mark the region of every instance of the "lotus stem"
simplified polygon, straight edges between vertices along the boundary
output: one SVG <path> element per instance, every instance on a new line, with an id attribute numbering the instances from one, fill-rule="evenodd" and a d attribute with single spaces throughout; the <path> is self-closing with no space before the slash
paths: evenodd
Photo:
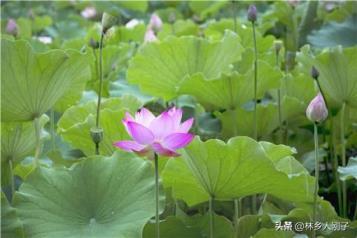
<path id="1" fill-rule="evenodd" d="M 214 219 L 213 214 L 214 216 L 213 209 L 213 198 L 214 200 L 213 196 L 210 196 L 209 203 L 209 229 L 210 227 L 209 237 L 212 238 L 214 237 Z"/>
<path id="2" fill-rule="evenodd" d="M 336 133 L 334 123 L 335 118 L 331 118 L 330 131 L 331 129 L 332 134 L 332 138 L 331 142 L 333 157 L 332 162 L 333 172 L 337 189 L 338 205 L 339 216 L 340 215 L 342 215 L 342 203 L 341 184 L 339 178 L 338 172 L 337 167 L 338 169 L 338 160 L 337 151 L 334 145 L 336 145 Z"/>
<path id="3" fill-rule="evenodd" d="M 284 141 L 283 140 L 283 132 L 282 117 L 281 100 L 281 90 L 279 87 L 277 91 L 278 107 L 278 114 L 279 126 L 279 130 L 280 142 Z M 276 51 L 276 55 L 275 53 L 276 59 L 276 66 L 278 70 L 279 68 L 279 51 Z"/>
<path id="4" fill-rule="evenodd" d="M 52 150 L 55 150 L 55 121 L 54 117 L 55 117 L 54 113 L 54 109 L 52 108 L 51 107 L 50 114 L 50 122 L 51 142 Z"/>
<path id="5" fill-rule="evenodd" d="M 253 41 L 254 45 L 254 53 L 255 57 L 254 62 L 254 121 L 254 139 L 257 140 L 258 140 L 257 124 L 257 84 L 258 76 L 257 74 L 258 70 L 258 66 L 257 62 L 258 58 L 257 48 L 256 35 L 255 28 L 255 24 L 252 20 Z M 254 195 L 252 197 L 252 211 L 254 215 L 256 212 L 256 207 L 257 197 L 258 196 Z"/>
<path id="6" fill-rule="evenodd" d="M 155 190 L 156 194 L 155 198 L 156 202 L 156 212 L 155 216 L 156 230 L 156 238 L 160 238 L 160 234 L 159 219 L 159 175 L 158 160 L 158 156 L 155 152 L 154 156 L 155 170 Z"/>
<path id="7" fill-rule="evenodd" d="M 38 167 L 39 165 L 39 158 L 41 151 L 41 140 L 40 135 L 41 137 L 40 118 L 38 117 L 37 116 L 34 120 L 34 127 L 35 131 L 36 145 L 34 158 L 35 166 Z"/>
<path id="8" fill-rule="evenodd" d="M 342 105 L 340 121 L 340 132 L 341 148 L 341 152 L 342 166 L 346 167 L 346 157 L 345 140 L 344 136 L 345 132 L 344 124 L 345 116 L 345 108 L 346 106 L 345 101 Z M 342 198 L 343 212 L 342 214 L 346 219 L 347 215 L 347 193 L 346 182 L 344 181 L 342 181 Z"/>
<path id="9" fill-rule="evenodd" d="M 318 192 L 319 178 L 319 166 L 318 147 L 318 128 L 316 123 L 314 123 L 314 139 L 315 151 L 314 149 L 315 155 L 315 182 L 314 193 L 313 218 L 313 222 L 316 222 L 317 220 L 317 213 L 316 215 L 317 207 Z M 317 230 L 313 229 L 313 237 L 316 237 L 316 231 Z"/>
<path id="10" fill-rule="evenodd" d="M 234 32 L 237 33 L 237 21 L 236 6 L 236 1 L 234 0 L 232 0 L 232 9 L 233 15 L 232 13 L 233 17 L 234 27 Z"/>
<path id="11" fill-rule="evenodd" d="M 15 184 L 14 177 L 13 168 L 14 170 L 13 165 L 13 160 L 11 157 L 8 162 L 9 164 L 9 175 L 10 179 L 11 193 L 11 199 L 12 201 L 15 191 Z"/>
<path id="12" fill-rule="evenodd" d="M 102 32 L 101 35 L 99 49 L 99 88 L 97 104 L 96 117 L 96 126 L 97 130 L 99 128 L 100 120 L 100 114 L 101 102 L 103 86 L 103 57 L 102 52 L 103 54 L 103 48 L 104 32 Z M 99 143 L 101 142 L 96 141 L 95 144 L 95 150 L 97 155 L 99 155 Z"/>
<path id="13" fill-rule="evenodd" d="M 236 235 L 235 237 L 238 237 L 238 223 L 240 215 L 239 213 L 241 208 L 240 203 L 240 199 L 236 198 L 234 200 L 234 223 Z"/>

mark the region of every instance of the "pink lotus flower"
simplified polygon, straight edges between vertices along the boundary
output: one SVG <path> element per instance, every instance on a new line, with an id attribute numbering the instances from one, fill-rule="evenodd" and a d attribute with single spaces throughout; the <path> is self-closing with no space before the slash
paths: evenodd
<path id="1" fill-rule="evenodd" d="M 156 14 L 152 14 L 151 19 L 150 17 L 149 28 L 150 28 L 157 32 L 158 30 L 159 32 L 162 28 L 163 23 L 160 17 Z"/>
<path id="2" fill-rule="evenodd" d="M 17 33 L 18 27 L 16 21 L 13 19 L 9 19 L 6 26 L 6 32 L 12 35 L 16 35 Z"/>
<path id="3" fill-rule="evenodd" d="M 323 97 L 320 92 L 319 94 L 312 100 L 308 106 L 306 111 L 306 115 L 309 120 L 313 122 L 320 122 L 324 121 L 327 117 L 328 115 L 328 111 Z"/>
<path id="4" fill-rule="evenodd" d="M 180 148 L 184 147 L 192 141 L 194 136 L 188 132 L 194 122 L 193 118 L 189 119 L 182 123 L 181 124 L 182 114 L 182 110 L 174 107 L 156 117 L 148 110 L 144 108 L 137 112 L 134 119 L 128 112 L 123 120 L 123 123 L 128 133 L 133 139 L 133 141 L 128 140 L 124 141 L 115 142 L 114 145 L 126 151 L 132 152 L 152 158 L 154 153 L 165 156 L 171 157 L 180 156 L 175 151 Z"/>
<path id="5" fill-rule="evenodd" d="M 89 7 L 91 6 L 87 7 L 83 10 L 81 12 L 81 16 L 86 19 L 92 19 L 96 17 L 97 16 L 97 12 L 95 8 L 93 7 Z"/>
<path id="6" fill-rule="evenodd" d="M 158 41 L 157 40 L 157 38 L 154 32 L 151 28 L 148 28 L 146 32 L 144 37 L 144 41 L 145 43 L 150 42 Z"/>

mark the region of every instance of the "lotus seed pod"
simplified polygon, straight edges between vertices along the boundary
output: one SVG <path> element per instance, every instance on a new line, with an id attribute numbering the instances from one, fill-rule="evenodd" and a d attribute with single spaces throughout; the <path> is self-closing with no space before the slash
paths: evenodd
<path id="1" fill-rule="evenodd" d="M 311 69 L 311 73 L 312 79 L 313 77 L 316 81 L 317 80 L 319 76 L 319 72 L 313 65 Z"/>
<path id="2" fill-rule="evenodd" d="M 248 12 L 247 17 L 249 21 L 254 22 L 256 21 L 257 17 L 257 10 L 255 5 L 250 5 L 248 9 Z"/>
<path id="3" fill-rule="evenodd" d="M 103 135 L 104 133 L 102 128 L 91 128 L 90 130 L 90 134 L 92 138 L 93 142 L 97 144 L 101 142 L 103 138 Z"/>
<path id="4" fill-rule="evenodd" d="M 306 113 L 307 118 L 311 121 L 315 123 L 319 123 L 324 121 L 327 117 L 328 115 L 328 111 L 323 97 L 320 92 L 318 94 L 310 103 L 307 108 Z"/>
<path id="5" fill-rule="evenodd" d="M 105 33 L 106 33 L 108 29 L 109 29 L 116 24 L 117 20 L 117 18 L 109 14 L 104 12 L 102 18 L 102 32 Z"/>
<path id="6" fill-rule="evenodd" d="M 17 24 L 15 20 L 13 19 L 9 19 L 6 26 L 6 31 L 7 33 L 15 36 L 16 34 L 17 36 Z"/>

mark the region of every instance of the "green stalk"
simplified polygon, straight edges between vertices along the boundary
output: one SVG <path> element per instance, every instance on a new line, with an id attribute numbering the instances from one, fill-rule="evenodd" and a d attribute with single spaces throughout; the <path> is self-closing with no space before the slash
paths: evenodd
<path id="1" fill-rule="evenodd" d="M 238 33 L 237 32 L 237 21 L 236 6 L 236 1 L 234 0 L 232 0 L 232 6 L 233 16 L 234 28 L 234 32 Z"/>
<path id="2" fill-rule="evenodd" d="M 212 238 L 214 237 L 214 225 L 213 214 L 214 216 L 213 211 L 213 197 L 211 196 L 209 200 L 209 224 L 210 230 L 209 237 Z"/>
<path id="3" fill-rule="evenodd" d="M 13 166 L 13 162 L 12 160 L 14 159 L 10 158 L 8 162 L 9 164 L 9 174 L 10 178 L 11 194 L 11 199 L 12 201 L 15 191 L 15 183 L 14 179 Z"/>
<path id="4" fill-rule="evenodd" d="M 99 128 L 100 118 L 100 111 L 102 94 L 103 86 L 103 62 L 103 58 L 102 54 L 103 48 L 104 32 L 102 32 L 101 35 L 99 49 L 99 84 L 100 82 L 99 88 L 97 104 L 96 117 L 96 126 L 97 130 Z M 99 155 L 99 143 L 101 142 L 95 142 L 95 150 L 97 155 Z"/>
<path id="5" fill-rule="evenodd" d="M 281 101 L 281 90 L 279 87 L 277 91 L 278 101 L 278 111 L 279 127 L 279 134 L 280 138 L 279 139 L 281 143 L 283 140 L 283 133 L 282 118 Z M 278 70 L 279 68 L 279 53 L 277 50 L 275 55 L 276 57 L 276 66 Z"/>
<path id="6" fill-rule="evenodd" d="M 337 151 L 335 147 L 336 143 L 337 145 L 336 138 L 336 130 L 334 124 L 335 117 L 334 119 L 332 116 L 331 121 L 330 129 L 332 133 L 332 140 L 331 144 L 333 155 L 332 163 L 333 171 L 334 176 L 337 189 L 338 205 L 338 209 L 340 217 L 342 214 L 342 199 L 341 184 L 339 179 L 338 168 L 338 160 Z"/>
<path id="7" fill-rule="evenodd" d="M 319 180 L 319 167 L 318 148 L 318 130 L 317 125 L 318 124 L 314 123 L 314 135 L 315 153 L 315 181 L 314 196 L 313 215 L 313 221 L 314 223 L 317 222 L 317 216 L 316 212 L 317 208 L 318 190 Z M 313 237 L 316 237 L 316 229 L 313 229 Z"/>
<path id="8" fill-rule="evenodd" d="M 345 167 L 346 165 L 345 140 L 344 136 L 345 132 L 344 124 L 345 116 L 345 108 L 346 106 L 345 101 L 342 106 L 341 112 L 340 123 L 340 134 L 341 146 L 341 150 L 342 166 Z M 347 216 L 347 193 L 346 182 L 344 181 L 342 181 L 342 199 L 343 211 L 342 215 L 346 218 Z"/>
<path id="9" fill-rule="evenodd" d="M 255 59 L 254 62 L 254 139 L 257 140 L 257 102 L 257 73 L 258 69 L 257 64 L 258 55 L 257 50 L 256 40 L 255 25 L 253 21 L 252 23 L 253 36 L 254 48 Z"/>
<path id="10" fill-rule="evenodd" d="M 54 110 L 55 109 L 51 108 L 50 113 L 50 120 L 51 136 L 51 142 L 52 150 L 55 150 L 55 123 L 54 114 Z"/>
<path id="11" fill-rule="evenodd" d="M 236 236 L 234 237 L 238 237 L 238 229 L 239 213 L 240 209 L 238 208 L 240 208 L 239 205 L 240 199 L 235 198 L 234 201 L 234 224 Z"/>
<path id="12" fill-rule="evenodd" d="M 155 198 L 156 202 L 156 212 L 155 216 L 156 230 L 156 238 L 159 238 L 160 236 L 159 218 L 159 175 L 158 160 L 158 156 L 155 152 L 154 156 L 155 170 L 155 188 L 156 194 Z"/>
<path id="13" fill-rule="evenodd" d="M 256 37 L 255 28 L 255 24 L 253 21 L 252 23 L 253 36 L 254 46 L 254 52 L 255 56 L 254 65 L 254 139 L 256 140 L 258 139 L 257 124 L 257 79 L 258 81 L 257 76 L 258 67 L 257 63 L 258 57 L 257 48 Z M 252 197 L 252 211 L 254 215 L 256 212 L 256 207 L 257 197 L 258 196 L 254 195 Z"/>
<path id="14" fill-rule="evenodd" d="M 34 120 L 34 125 L 36 141 L 35 155 L 34 156 L 35 161 L 35 166 L 38 167 L 39 165 L 39 158 L 41 151 L 41 143 L 40 132 L 41 134 L 40 126 L 40 122 L 39 124 L 40 118 L 38 117 L 37 116 Z"/>

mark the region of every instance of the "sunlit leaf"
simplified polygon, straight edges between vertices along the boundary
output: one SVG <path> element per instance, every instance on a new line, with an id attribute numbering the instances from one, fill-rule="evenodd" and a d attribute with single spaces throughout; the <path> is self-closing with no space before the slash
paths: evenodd
<path id="1" fill-rule="evenodd" d="M 215 80 L 206 80 L 202 74 L 198 74 L 183 82 L 180 88 L 179 92 L 183 94 L 189 94 L 193 96 L 203 105 L 208 109 L 218 109 L 222 108 L 227 109 L 231 109 L 240 106 L 250 100 L 254 99 L 254 72 L 253 69 L 242 75 L 235 72 L 230 75 L 224 75 L 220 78 Z M 262 98 L 268 89 L 277 88 L 279 87 L 282 76 L 281 72 L 275 69 L 268 64 L 260 60 L 258 64 L 259 66 L 258 77 L 259 79 L 257 87 L 257 97 Z"/>
<path id="2" fill-rule="evenodd" d="M 200 72 L 207 80 L 217 79 L 223 73 L 230 73 L 230 64 L 240 59 L 241 49 L 238 36 L 232 32 L 227 31 L 225 37 L 220 41 L 210 41 L 205 39 L 194 37 L 169 37 L 163 42 L 147 44 L 138 52 L 129 65 L 128 74 L 128 82 L 139 85 L 143 92 L 162 97 L 165 99 L 171 99 L 177 96 L 179 85 L 183 80 L 190 80 L 189 77 Z"/>
<path id="3" fill-rule="evenodd" d="M 75 51 L 52 50 L 45 53 L 35 53 L 26 41 L 17 41 L 1 40 L 1 58 L 2 56 L 1 65 L 2 70 L 1 85 L 1 111 L 2 121 L 24 121 L 31 120 L 40 116 L 47 111 L 73 86 L 83 81 L 83 75 L 89 74 L 89 67 L 86 56 Z M 78 100 L 81 95 L 79 94 Z"/>
<path id="4" fill-rule="evenodd" d="M 346 48 L 338 47 L 329 49 L 314 57 L 309 52 L 309 47 L 304 47 L 297 57 L 304 67 L 310 69 L 313 64 L 316 67 L 320 74 L 319 81 L 327 99 L 328 106 L 336 108 L 341 106 L 344 103 L 352 107 L 357 107 L 357 82 L 356 77 L 357 73 L 356 60 L 357 48 Z"/>
<path id="5" fill-rule="evenodd" d="M 217 117 L 222 120 L 222 134 L 226 139 L 235 135 L 240 135 L 249 136 L 253 137 L 254 131 L 254 113 L 253 109 L 247 110 L 242 108 L 238 108 L 235 110 L 228 110 L 222 113 L 217 113 Z M 272 132 L 279 127 L 279 123 L 278 108 L 277 104 L 271 103 L 266 104 L 257 104 L 257 131 L 258 137 L 263 137 L 268 135 Z M 295 98 L 285 97 L 282 101 L 282 120 L 284 120 L 298 115 L 304 112 L 305 109 L 303 104 Z"/>
<path id="6" fill-rule="evenodd" d="M 58 133 L 69 143 L 75 148 L 82 150 L 85 155 L 93 155 L 95 152 L 95 145 L 90 135 L 90 129 L 95 127 L 96 113 L 96 102 L 92 101 L 82 105 L 74 106 L 65 111 L 58 123 Z M 130 139 L 121 121 L 124 117 L 126 111 L 133 113 L 142 105 L 135 97 L 127 96 L 126 97 L 109 99 L 103 102 L 101 109 L 100 120 L 100 125 L 104 131 L 103 141 L 100 144 L 100 153 L 106 155 L 110 155 L 115 151 L 114 142 L 124 139 Z"/>
<path id="7" fill-rule="evenodd" d="M 210 196 L 218 200 L 228 200 L 257 193 L 267 193 L 286 200 L 312 202 L 313 178 L 308 175 L 300 173 L 298 176 L 291 176 L 275 167 L 271 157 L 260 144 L 247 137 L 236 137 L 229 140 L 227 144 L 219 140 L 209 140 L 203 143 L 198 137 L 184 150 L 182 150 L 182 159 L 170 160 L 167 164 L 163 174 L 164 184 L 168 187 L 172 187 L 175 197 L 182 199 L 190 205 L 197 204 L 208 200 Z"/>

